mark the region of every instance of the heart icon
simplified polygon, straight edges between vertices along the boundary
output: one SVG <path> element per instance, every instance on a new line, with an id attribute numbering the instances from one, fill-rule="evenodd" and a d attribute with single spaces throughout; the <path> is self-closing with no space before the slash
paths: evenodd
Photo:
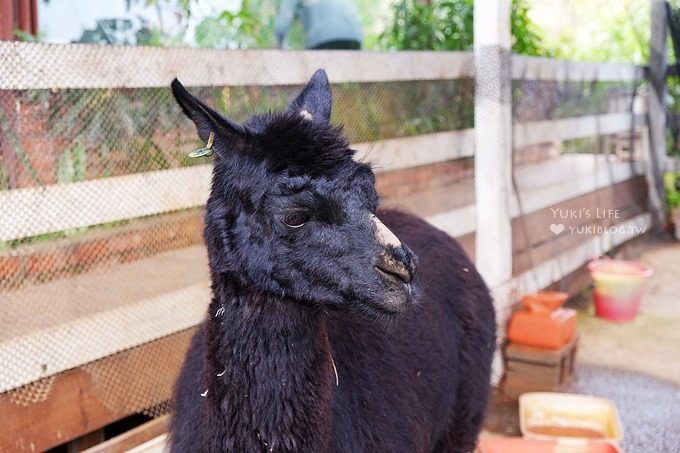
<path id="1" fill-rule="evenodd" d="M 555 234 L 556 235 L 560 234 L 564 229 L 565 228 L 563 224 L 551 224 L 550 227 L 551 232 Z"/>

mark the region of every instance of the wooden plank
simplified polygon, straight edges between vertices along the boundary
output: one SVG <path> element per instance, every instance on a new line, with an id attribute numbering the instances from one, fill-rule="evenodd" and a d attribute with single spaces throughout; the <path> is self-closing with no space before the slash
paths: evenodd
<path id="1" fill-rule="evenodd" d="M 128 88 L 167 87 L 173 78 L 177 77 L 187 86 L 284 85 L 304 84 L 316 69 L 325 68 L 332 83 L 389 81 L 454 79 L 471 77 L 472 52 L 405 51 L 401 52 L 355 51 L 339 50 L 287 51 L 268 49 L 249 50 L 203 49 L 183 47 L 161 48 L 156 47 L 0 42 L 0 60 L 2 67 L 0 74 L 0 89 Z"/>
<path id="2" fill-rule="evenodd" d="M 553 223 L 561 223 L 566 228 L 591 224 L 598 218 L 604 218 L 610 220 L 624 220 L 639 214 L 645 210 L 648 198 L 647 187 L 644 177 L 640 175 L 561 202 L 555 205 L 540 209 L 513 219 L 513 227 L 518 233 L 513 236 L 513 248 L 515 252 L 525 250 L 528 244 L 537 245 L 550 240 L 556 236 L 548 227 Z M 529 241 L 525 238 L 523 223 L 526 227 Z M 615 213 L 602 211 L 606 209 L 618 209 Z"/>
<path id="3" fill-rule="evenodd" d="M 28 452 L 43 451 L 66 442 L 110 423 L 118 419 L 93 395 L 93 383 L 89 375 L 81 370 L 72 370 L 58 377 L 54 383 L 50 396 L 46 401 L 24 407 L 14 403 L 5 397 L 0 397 L 0 411 L 3 415 L 3 427 L 0 431 L 0 452 Z"/>
<path id="4" fill-rule="evenodd" d="M 642 161 L 626 162 L 614 160 L 607 156 L 587 154 L 576 154 L 572 155 L 563 155 L 558 158 L 531 165 L 524 166 L 514 170 L 522 203 L 523 214 L 529 213 L 543 209 L 629 179 L 634 176 L 644 174 L 645 166 Z M 511 212 L 513 218 L 519 216 L 520 212 L 516 197 L 513 193 L 511 200 Z"/>
<path id="5" fill-rule="evenodd" d="M 123 263 L 128 263 L 169 251 L 203 244 L 204 209 L 195 208 L 162 215 L 133 219 L 122 225 L 92 228 L 84 233 L 53 240 L 24 244 L 0 252 L 0 281 L 2 281 L 2 291 L 16 290 L 42 284 Z"/>
<path id="6" fill-rule="evenodd" d="M 4 74 L 0 78 L 0 89 L 156 87 L 165 87 L 176 75 L 188 86 L 253 85 L 285 85 L 305 83 L 315 68 L 326 67 L 332 83 L 407 80 L 430 80 L 468 78 L 472 76 L 473 55 L 469 52 L 400 52 L 312 51 L 248 50 L 130 47 L 126 46 L 98 46 L 94 45 L 3 42 L 0 46 L 0 61 L 6 62 Z M 512 78 L 551 81 L 630 81 L 641 80 L 643 68 L 628 64 L 580 62 L 512 55 Z"/>
<path id="7" fill-rule="evenodd" d="M 50 394 L 44 401 L 23 406 L 12 402 L 6 394 L 0 397 L 0 411 L 3 417 L 3 427 L 0 431 L 0 452 L 27 452 L 42 451 L 57 446 L 121 419 L 133 413 L 113 411 L 105 404 L 94 376 L 79 367 L 56 376 Z M 140 346 L 137 351 L 133 350 L 121 352 L 111 361 L 107 360 L 98 365 L 104 375 L 116 374 L 119 380 L 126 383 L 126 394 L 121 395 L 122 399 L 129 395 L 145 395 L 149 390 L 144 387 L 149 385 L 130 376 L 127 380 L 125 373 L 143 373 L 145 370 L 137 370 L 129 366 L 121 366 L 121 361 L 131 360 L 132 355 L 141 351 L 145 354 L 156 355 L 161 354 L 168 359 L 163 361 L 160 368 L 156 369 L 154 375 L 159 381 L 154 389 L 155 394 L 149 396 L 149 406 L 171 398 L 170 393 L 159 394 L 159 388 L 171 389 L 179 374 L 177 363 L 181 363 L 194 333 L 194 328 Z"/>
<path id="8" fill-rule="evenodd" d="M 20 189 L 0 192 L 0 211 L 4 214 L 0 228 L 0 241 L 4 241 L 70 229 L 156 214 L 203 205 L 207 200 L 211 177 L 211 165 L 202 165 L 191 167 L 141 173 L 81 182 Z"/>
<path id="9" fill-rule="evenodd" d="M 124 453 L 149 441 L 154 440 L 158 437 L 166 433 L 169 427 L 170 415 L 164 415 L 164 416 L 154 419 L 146 423 L 84 451 L 83 453 Z"/>
<path id="10" fill-rule="evenodd" d="M 456 238 L 466 253 L 469 258 L 474 262 L 475 256 L 475 233 L 469 233 L 464 235 L 456 237 Z"/>
<path id="11" fill-rule="evenodd" d="M 513 145 L 515 149 L 556 141 L 593 137 L 631 131 L 631 127 L 643 125 L 647 117 L 643 114 L 637 114 L 633 116 L 629 113 L 611 113 L 607 114 L 583 116 L 553 120 L 538 121 L 515 124 L 513 128 Z"/>
<path id="12" fill-rule="evenodd" d="M 506 361 L 506 375 L 505 388 L 519 387 L 521 382 L 530 381 L 525 391 L 530 391 L 530 389 L 559 391 L 558 384 L 560 369 L 557 365 L 546 365 L 510 360 Z"/>
<path id="13" fill-rule="evenodd" d="M 128 453 L 163 453 L 168 451 L 167 440 L 168 434 L 163 434 L 140 445 L 128 451 Z"/>
<path id="14" fill-rule="evenodd" d="M 513 142 L 511 80 L 511 39 L 510 26 L 511 4 L 510 0 L 475 1 L 474 30 L 475 74 L 475 129 L 475 156 L 474 179 L 476 210 L 476 265 L 488 285 L 495 286 L 511 278 L 512 264 L 512 254 L 509 195 L 511 191 L 512 147 Z"/>
<path id="15" fill-rule="evenodd" d="M 512 79 L 517 80 L 532 80 L 565 82 L 614 81 L 630 82 L 642 80 L 644 76 L 644 71 L 642 67 L 624 63 L 590 62 L 571 61 L 518 55 L 512 55 Z"/>
<path id="16" fill-rule="evenodd" d="M 464 207 L 445 212 L 440 213 L 427 217 L 427 221 L 436 227 L 446 232 L 453 237 L 457 237 L 465 235 L 475 231 L 476 227 L 476 205 L 469 205 Z"/>
<path id="17" fill-rule="evenodd" d="M 351 146 L 359 152 L 355 157 L 358 161 L 370 162 L 373 166 L 376 173 L 380 173 L 433 164 L 460 158 L 474 156 L 474 129 L 456 130 L 404 138 L 389 139 L 358 144 Z"/>
<path id="18" fill-rule="evenodd" d="M 453 188 L 456 194 L 448 194 L 444 196 L 443 200 L 456 197 L 461 194 L 455 188 L 464 181 L 472 177 L 474 170 L 474 159 L 469 157 L 464 159 L 450 160 L 433 164 L 386 172 L 380 172 L 376 174 L 376 188 L 383 201 L 401 200 L 422 192 L 442 188 Z M 473 201 L 474 193 L 468 194 L 470 201 Z M 433 212 L 444 210 L 443 207 Z"/>
<path id="19" fill-rule="evenodd" d="M 204 318 L 210 298 L 209 277 L 206 254 L 203 247 L 193 247 L 161 254 L 144 260 L 17 291 L 3 293 L 3 315 L 0 319 L 0 358 L 11 364 L 0 376 L 0 393 L 34 381 L 196 325 Z M 36 316 L 35 313 L 50 313 L 50 316 Z"/>
<path id="20" fill-rule="evenodd" d="M 67 453 L 79 453 L 87 449 L 104 441 L 105 439 L 104 430 L 105 429 L 102 428 L 86 434 L 80 437 L 69 442 L 66 447 Z"/>
<path id="21" fill-rule="evenodd" d="M 543 348 L 538 348 L 511 342 L 508 343 L 506 349 L 506 359 L 549 366 L 559 365 L 562 359 L 569 356 L 576 346 L 578 340 L 578 336 L 569 341 L 567 344 L 560 348 L 555 350 Z"/>

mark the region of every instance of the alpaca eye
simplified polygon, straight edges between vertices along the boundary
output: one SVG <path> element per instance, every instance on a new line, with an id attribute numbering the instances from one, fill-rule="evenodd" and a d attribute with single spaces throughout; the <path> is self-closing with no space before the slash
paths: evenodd
<path id="1" fill-rule="evenodd" d="M 288 227 L 295 228 L 300 228 L 309 220 L 309 216 L 306 213 L 299 211 L 296 212 L 288 213 L 284 216 L 283 221 Z"/>

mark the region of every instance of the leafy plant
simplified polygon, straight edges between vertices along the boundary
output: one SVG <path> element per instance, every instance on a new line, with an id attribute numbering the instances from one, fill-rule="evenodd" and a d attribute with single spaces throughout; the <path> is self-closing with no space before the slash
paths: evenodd
<path id="1" fill-rule="evenodd" d="M 202 47 L 217 48 L 253 48 L 272 47 L 274 40 L 272 15 L 267 22 L 262 20 L 262 16 L 258 10 L 256 14 L 256 8 L 252 7 L 249 0 L 243 0 L 240 9 L 234 12 L 227 10 L 222 11 L 218 16 L 205 18 L 196 28 L 195 37 L 197 44 Z"/>
<path id="2" fill-rule="evenodd" d="M 429 4 L 422 3 L 417 0 L 399 0 L 392 5 L 393 17 L 378 41 L 383 48 L 397 50 L 471 50 L 474 42 L 474 0 L 436 0 Z M 515 53 L 530 55 L 548 55 L 543 47 L 538 29 L 528 16 L 528 7 L 524 0 L 513 0 L 511 14 L 512 48 Z"/>
<path id="3" fill-rule="evenodd" d="M 676 208 L 680 208 L 680 190 L 678 187 L 680 184 L 680 173 L 674 173 L 670 172 L 665 174 L 664 179 L 666 190 L 666 201 L 668 208 L 672 209 Z"/>
<path id="4" fill-rule="evenodd" d="M 76 139 L 72 147 L 65 150 L 62 155 L 57 170 L 57 181 L 60 183 L 67 183 L 79 181 L 83 181 L 85 178 L 87 157 L 85 149 L 80 139 Z"/>
<path id="5" fill-rule="evenodd" d="M 513 0 L 512 4 L 511 15 L 512 47 L 513 52 L 517 54 L 535 56 L 550 56 L 550 52 L 543 47 L 542 40 L 539 30 L 535 23 L 530 20 L 528 12 L 529 8 L 524 0 Z"/>
<path id="6" fill-rule="evenodd" d="M 169 91 L 163 88 L 146 88 L 144 89 L 109 89 L 63 90 L 54 94 L 55 98 L 50 104 L 50 114 L 49 129 L 51 136 L 56 142 L 70 136 L 75 144 L 69 152 L 75 161 L 75 152 L 82 148 L 96 171 L 92 175 L 97 177 L 136 171 L 156 170 L 170 167 L 169 161 L 177 161 L 178 156 L 174 155 L 156 142 L 160 138 L 176 130 L 176 113 L 170 100 Z M 62 157 L 63 170 L 62 175 L 68 175 L 68 154 Z"/>
<path id="7" fill-rule="evenodd" d="M 14 29 L 14 34 L 16 38 L 20 41 L 27 42 L 42 42 L 44 39 L 44 35 L 39 32 L 35 35 L 29 32 L 19 29 Z"/>
<path id="8" fill-rule="evenodd" d="M 472 48 L 473 38 L 473 12 L 474 0 L 446 0 L 434 1 L 430 5 L 414 0 L 399 0 L 392 5 L 393 18 L 379 38 L 379 44 L 384 48 L 396 50 L 466 50 Z"/>
<path id="9" fill-rule="evenodd" d="M 22 166 L 36 184 L 41 185 L 44 183 L 33 166 L 25 151 L 13 125 L 9 119 L 10 115 L 5 110 L 6 106 L 5 103 L 0 103 L 0 130 L 2 133 L 0 137 L 4 138 L 17 157 Z M 11 169 L 4 169 L 0 174 L 6 179 L 7 187 L 11 189 L 9 181 L 10 181 L 9 173 Z M 3 166 L 3 160 L 0 160 L 0 166 Z"/>
<path id="10" fill-rule="evenodd" d="M 136 44 L 148 46 L 180 46 L 185 45 L 186 32 L 188 27 L 188 21 L 191 16 L 192 3 L 197 3 L 198 0 L 126 0 L 126 9 L 129 11 L 133 3 L 142 3 L 146 6 L 151 6 L 155 7 L 158 14 L 158 26 L 144 26 L 135 33 Z M 179 29 L 174 32 L 170 32 L 163 24 L 161 9 L 161 4 L 166 4 L 179 10 L 178 18 L 180 18 Z"/>

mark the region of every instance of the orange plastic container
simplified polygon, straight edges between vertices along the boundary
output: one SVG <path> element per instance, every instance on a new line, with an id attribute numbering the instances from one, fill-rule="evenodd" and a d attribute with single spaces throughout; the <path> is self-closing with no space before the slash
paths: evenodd
<path id="1" fill-rule="evenodd" d="M 559 349 L 573 339 L 576 333 L 576 311 L 571 309 L 560 308 L 568 297 L 567 293 L 552 291 L 542 291 L 537 293 L 524 296 L 522 302 L 524 309 L 514 313 L 508 328 L 508 337 L 512 342 L 540 348 L 553 349 Z"/>

